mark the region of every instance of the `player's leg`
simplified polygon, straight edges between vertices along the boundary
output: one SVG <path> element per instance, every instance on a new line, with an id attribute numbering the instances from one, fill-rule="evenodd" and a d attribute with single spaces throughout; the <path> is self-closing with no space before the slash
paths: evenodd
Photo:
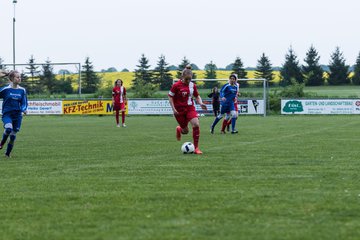
<path id="1" fill-rule="evenodd" d="M 7 147 L 5 155 L 6 157 L 10 157 L 11 152 L 14 146 L 15 141 L 16 137 L 16 133 L 17 133 L 16 131 L 12 131 L 10 134 L 10 139 L 8 144 Z"/>
<path id="2" fill-rule="evenodd" d="M 230 130 L 231 121 L 227 121 L 226 128 L 227 132 L 231 131 Z"/>
<path id="3" fill-rule="evenodd" d="M 2 120 L 4 125 L 4 132 L 2 136 L 2 139 L 0 143 L 0 149 L 2 149 L 6 142 L 9 136 L 13 129 L 13 126 L 11 117 L 8 115 L 6 114 L 2 116 Z"/>
<path id="4" fill-rule="evenodd" d="M 222 124 L 221 133 L 223 134 L 227 133 L 225 131 L 225 129 L 227 126 L 229 122 L 230 118 L 230 113 L 226 113 L 225 117 Z"/>
<path id="5" fill-rule="evenodd" d="M 125 110 L 126 111 L 125 107 L 125 103 L 121 103 L 121 107 L 122 119 L 122 127 L 126 127 L 125 122 L 125 112 L 126 114 Z"/>
<path id="6" fill-rule="evenodd" d="M 21 113 L 18 115 L 12 116 L 12 130 L 10 134 L 9 135 L 10 140 L 9 140 L 6 151 L 5 155 L 6 157 L 10 157 L 10 155 L 13 149 L 16 137 L 16 133 L 20 131 L 21 124 L 22 120 L 22 116 Z"/>
<path id="7" fill-rule="evenodd" d="M 117 127 L 120 127 L 119 122 L 119 112 L 120 108 L 118 104 L 119 103 L 114 103 L 113 106 L 113 110 L 115 113 L 115 118 Z"/>
<path id="8" fill-rule="evenodd" d="M 117 127 L 120 127 L 119 122 L 119 110 L 117 110 L 119 109 L 115 110 L 115 115 Z"/>
<path id="9" fill-rule="evenodd" d="M 181 135 L 183 134 L 187 134 L 189 130 L 188 129 L 187 124 L 188 126 L 188 121 L 186 117 L 186 114 L 180 112 L 179 114 L 175 116 L 176 119 L 179 124 L 176 128 L 176 138 L 179 142 L 181 139 Z"/>
<path id="10" fill-rule="evenodd" d="M 212 134 L 214 133 L 214 129 L 217 124 L 222 118 L 222 114 L 221 113 L 217 115 L 214 120 L 210 127 L 210 133 Z"/>
<path id="11" fill-rule="evenodd" d="M 229 120 L 229 127 L 231 122 L 232 128 L 232 133 L 235 134 L 233 133 L 238 133 L 238 132 L 235 127 L 237 119 L 238 119 L 238 104 L 236 100 L 234 103 L 234 109 L 233 118 L 232 118 L 230 122 Z M 234 120 L 232 119 L 235 118 Z"/>
<path id="12" fill-rule="evenodd" d="M 190 119 L 191 126 L 192 124 L 193 134 L 193 141 L 195 148 L 194 154 L 202 154 L 202 152 L 199 148 L 200 131 L 200 127 L 199 120 L 197 117 Z"/>
<path id="13" fill-rule="evenodd" d="M 213 104 L 213 109 L 214 117 L 218 117 L 217 116 L 219 113 L 219 106 L 218 106 L 215 104 Z"/>
<path id="14" fill-rule="evenodd" d="M 217 124 L 222 118 L 223 114 L 226 113 L 227 109 L 227 107 L 225 106 L 221 106 L 220 108 L 220 112 L 215 118 L 212 124 L 211 123 L 210 131 L 213 135 L 214 132 L 214 129 Z"/>
<path id="15" fill-rule="evenodd" d="M 236 111 L 234 110 L 232 111 L 231 112 L 231 125 L 232 129 L 231 133 L 234 134 L 238 133 L 238 132 L 235 128 L 237 117 Z"/>

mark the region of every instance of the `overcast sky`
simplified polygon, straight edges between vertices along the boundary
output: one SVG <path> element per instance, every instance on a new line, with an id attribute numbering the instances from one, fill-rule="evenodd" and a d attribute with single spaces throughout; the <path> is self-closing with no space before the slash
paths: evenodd
<path id="1" fill-rule="evenodd" d="M 44 62 L 48 57 L 51 62 L 83 62 L 89 56 L 96 70 L 114 67 L 120 70 L 124 68 L 134 71 L 142 53 L 147 57 L 152 69 L 156 66 L 159 56 L 163 54 L 170 65 L 179 65 L 184 57 L 202 68 L 211 61 L 219 67 L 224 67 L 234 61 L 236 57 L 240 57 L 246 66 L 256 66 L 257 61 L 263 52 L 267 55 L 274 66 L 281 66 L 288 50 L 291 45 L 302 64 L 308 49 L 313 44 L 321 56 L 320 63 L 329 64 L 331 54 L 338 45 L 345 56 L 347 64 L 353 65 L 360 50 L 359 12 L 360 0 L 206 0 L 18 0 L 16 7 L 16 63 L 27 63 L 32 54 L 37 62 Z M 0 0 L 0 57 L 7 63 L 12 63 L 12 21 L 14 10 L 12 0 Z"/>

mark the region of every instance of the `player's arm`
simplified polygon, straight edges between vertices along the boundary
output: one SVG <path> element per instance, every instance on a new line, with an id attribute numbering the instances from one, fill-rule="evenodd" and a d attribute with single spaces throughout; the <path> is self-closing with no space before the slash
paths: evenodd
<path id="1" fill-rule="evenodd" d="M 21 105 L 21 111 L 25 114 L 27 114 L 27 105 L 28 107 L 27 96 L 26 92 L 24 89 L 24 94 L 22 98 Z"/>
<path id="2" fill-rule="evenodd" d="M 170 105 L 172 109 L 174 115 L 175 115 L 179 114 L 175 107 L 174 102 L 174 98 L 172 97 L 174 97 L 177 90 L 176 87 L 175 83 L 174 86 L 173 84 L 168 94 L 168 97 Z"/>
<path id="3" fill-rule="evenodd" d="M 124 86 L 123 91 L 123 97 L 125 103 L 127 100 L 126 93 L 126 89 Z"/>
<path id="4" fill-rule="evenodd" d="M 174 104 L 174 100 L 172 96 L 170 95 L 168 95 L 170 105 L 172 109 L 174 115 L 177 115 L 178 113 L 178 112 L 175 107 Z"/>
<path id="5" fill-rule="evenodd" d="M 200 105 L 203 110 L 207 110 L 207 106 L 202 102 L 202 99 L 200 95 L 199 94 L 196 98 L 197 103 Z"/>
<path id="6" fill-rule="evenodd" d="M 115 101 L 115 93 L 116 95 L 115 90 L 114 88 L 112 91 L 112 102 L 114 105 Z"/>
<path id="7" fill-rule="evenodd" d="M 225 92 L 227 85 L 226 83 L 225 85 L 223 85 L 220 91 L 220 97 L 221 101 L 225 102 L 226 100 L 225 96 Z"/>
<path id="8" fill-rule="evenodd" d="M 193 97 L 194 95 L 196 99 L 196 102 L 200 105 L 203 110 L 207 110 L 207 108 L 205 104 L 204 104 L 200 95 L 198 92 L 196 85 L 194 87 L 194 93 Z"/>

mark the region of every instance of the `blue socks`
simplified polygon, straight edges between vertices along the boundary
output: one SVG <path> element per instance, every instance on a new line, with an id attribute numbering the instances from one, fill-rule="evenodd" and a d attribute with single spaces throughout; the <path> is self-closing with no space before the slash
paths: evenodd
<path id="1" fill-rule="evenodd" d="M 7 146 L 7 149 L 5 154 L 8 156 L 10 156 L 10 154 L 13 148 L 16 137 L 16 135 L 10 135 L 10 140 Z"/>

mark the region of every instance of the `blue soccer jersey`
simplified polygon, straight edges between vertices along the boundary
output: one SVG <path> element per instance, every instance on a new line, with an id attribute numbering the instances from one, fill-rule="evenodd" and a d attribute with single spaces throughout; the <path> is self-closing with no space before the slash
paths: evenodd
<path id="1" fill-rule="evenodd" d="M 237 84 L 233 85 L 227 83 L 221 88 L 220 93 L 220 98 L 226 98 L 226 100 L 225 101 L 221 101 L 221 105 L 227 106 L 234 105 L 234 100 L 237 96 L 238 88 Z"/>
<path id="2" fill-rule="evenodd" d="M 23 88 L 19 86 L 16 88 L 12 88 L 12 84 L 9 85 L 1 88 L 0 91 L 0 96 L 3 100 L 2 108 L 2 112 L 3 116 L 6 113 L 12 112 L 14 111 L 23 112 L 27 110 L 27 101 L 26 90 Z"/>

